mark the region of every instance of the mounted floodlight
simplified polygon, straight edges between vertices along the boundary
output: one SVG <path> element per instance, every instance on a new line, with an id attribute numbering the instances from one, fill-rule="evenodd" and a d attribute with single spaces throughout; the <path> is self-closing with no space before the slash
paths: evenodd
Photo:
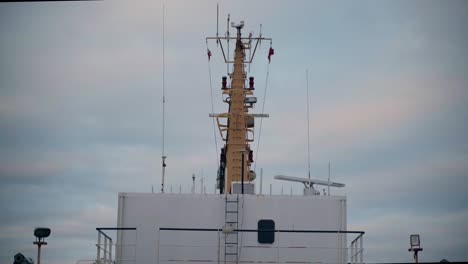
<path id="1" fill-rule="evenodd" d="M 253 104 L 257 103 L 257 97 L 247 97 L 244 99 L 245 103 L 247 103 Z"/>
<path id="2" fill-rule="evenodd" d="M 34 233 L 35 236 L 39 238 L 45 238 L 49 236 L 51 232 L 50 228 L 45 228 L 37 227 L 39 228 L 35 228 Z"/>
<path id="3" fill-rule="evenodd" d="M 411 247 L 420 247 L 420 238 L 419 234 L 413 234 L 411 235 L 410 236 L 410 243 Z"/>
<path id="4" fill-rule="evenodd" d="M 47 242 L 44 241 L 45 238 L 49 236 L 51 232 L 50 228 L 40 227 L 38 227 L 34 229 L 34 236 L 36 237 L 36 241 L 35 241 L 32 243 L 38 246 L 37 263 L 38 264 L 40 264 L 41 250 L 41 246 L 43 245 L 47 245 Z"/>
<path id="5" fill-rule="evenodd" d="M 413 234 L 411 235 L 410 236 L 410 245 L 412 247 L 408 249 L 408 251 L 413 252 L 413 256 L 416 264 L 417 262 L 418 264 L 418 253 L 424 249 L 420 247 L 420 238 L 419 234 Z"/>

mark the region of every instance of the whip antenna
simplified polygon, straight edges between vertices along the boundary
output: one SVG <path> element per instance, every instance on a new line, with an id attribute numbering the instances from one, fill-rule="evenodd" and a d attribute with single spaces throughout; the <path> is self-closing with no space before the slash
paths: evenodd
<path id="1" fill-rule="evenodd" d="M 309 85 L 308 72 L 308 68 L 306 71 L 306 82 L 307 100 L 307 123 L 308 149 L 308 178 L 311 179 L 310 172 L 310 133 L 309 114 Z"/>
<path id="2" fill-rule="evenodd" d="M 163 3 L 163 20 L 162 27 L 163 25 L 162 34 L 162 42 L 163 40 L 162 47 L 163 51 L 162 60 L 163 60 L 162 67 L 163 74 L 162 75 L 162 94 L 163 92 L 162 99 L 163 110 L 162 113 L 162 176 L 161 189 L 161 193 L 164 193 L 164 189 L 165 171 L 166 166 L 165 159 L 166 159 L 165 152 L 165 23 L 165 7 Z"/>
<path id="3" fill-rule="evenodd" d="M 330 195 L 330 173 L 331 167 L 330 169 L 331 165 L 329 161 L 328 166 L 328 191 L 327 193 L 329 197 Z"/>
<path id="4" fill-rule="evenodd" d="M 228 77 L 230 75 L 229 72 L 229 44 L 230 34 L 229 30 L 230 18 L 230 14 L 228 14 L 227 21 L 227 29 L 226 33 L 227 39 L 226 37 L 227 43 L 227 64 L 226 62 L 227 68 L 227 73 Z"/>

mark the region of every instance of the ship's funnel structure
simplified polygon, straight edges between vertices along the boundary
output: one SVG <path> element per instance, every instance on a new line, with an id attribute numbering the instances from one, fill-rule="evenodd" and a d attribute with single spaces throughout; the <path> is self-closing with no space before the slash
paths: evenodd
<path id="1" fill-rule="evenodd" d="M 225 61 L 228 65 L 232 64 L 232 72 L 228 73 L 230 81 L 229 87 L 227 77 L 222 77 L 222 85 L 221 90 L 229 109 L 228 113 L 214 114 L 210 114 L 210 117 L 216 117 L 221 136 L 225 143 L 220 155 L 220 164 L 218 172 L 218 187 L 221 193 L 232 193 L 232 182 L 238 182 L 242 184 L 247 183 L 255 178 L 255 173 L 250 169 L 251 165 L 254 161 L 250 144 L 254 139 L 254 123 L 253 119 L 256 117 L 268 117 L 268 115 L 260 114 L 249 114 L 249 111 L 257 101 L 257 98 L 253 96 L 254 86 L 254 77 L 247 78 L 247 74 L 245 70 L 245 65 L 252 62 L 258 44 L 263 40 L 267 40 L 271 42 L 271 38 L 255 37 L 242 37 L 242 29 L 245 23 L 242 21 L 238 24 L 232 22 L 231 24 L 237 31 L 236 37 L 230 37 L 228 30 L 225 37 L 208 37 L 207 40 L 215 40 L 219 43 Z M 229 42 L 235 41 L 234 56 L 232 61 L 229 56 Z M 222 40 L 228 47 L 225 53 Z M 246 50 L 250 55 L 246 58 Z M 226 119 L 220 121 L 220 117 Z M 241 188 L 243 194 L 244 188 Z"/>

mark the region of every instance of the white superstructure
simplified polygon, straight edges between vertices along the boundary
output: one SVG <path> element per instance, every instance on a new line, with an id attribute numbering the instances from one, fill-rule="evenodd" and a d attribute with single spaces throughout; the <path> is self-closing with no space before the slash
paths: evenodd
<path id="1" fill-rule="evenodd" d="M 241 31 L 245 23 L 233 24 L 238 34 L 232 37 L 227 33 L 225 37 L 218 36 L 209 39 L 215 40 L 223 50 L 222 40 L 236 44 L 233 61 L 222 49 L 225 62 L 233 65 L 233 72 L 228 74 L 232 85 L 228 85 L 226 76 L 222 78 L 222 91 L 224 100 L 229 106 L 229 112 L 209 115 L 216 118 L 221 136 L 226 143 L 221 150 L 217 180 L 219 190 L 217 194 L 196 193 L 184 194 L 164 193 L 164 184 L 160 193 L 119 193 L 117 227 L 98 228 L 98 238 L 96 263 L 127 263 L 138 264 L 227 263 L 231 264 L 246 263 L 352 263 L 363 262 L 362 240 L 364 232 L 347 230 L 347 221 L 346 196 L 320 195 L 320 191 L 314 190 L 314 185 L 325 185 L 329 187 L 345 187 L 340 183 L 329 182 L 308 179 L 279 175 L 276 179 L 302 183 L 305 187 L 303 196 L 283 195 L 255 195 L 255 172 L 250 169 L 254 159 L 251 146 L 254 122 L 254 118 L 269 116 L 264 114 L 254 114 L 248 113 L 257 99 L 253 97 L 254 85 L 254 78 L 249 76 L 249 85 L 246 85 L 247 74 L 245 65 L 251 63 L 259 42 L 270 41 L 268 60 L 274 53 L 270 38 L 258 37 L 242 37 Z M 208 48 L 208 59 L 212 56 Z M 227 120 L 223 124 L 220 119 Z M 165 165 L 163 155 L 163 170 Z"/>
<path id="2" fill-rule="evenodd" d="M 135 245 L 135 248 L 123 247 L 117 251 L 118 259 L 134 259 L 136 263 L 168 263 L 211 262 L 224 261 L 225 235 L 222 231 L 199 231 L 159 230 L 172 228 L 203 229 L 223 229 L 225 225 L 225 215 L 226 199 L 225 195 L 201 194 L 165 194 L 119 193 L 118 227 L 136 227 L 135 233 L 124 230 L 116 243 L 124 245 Z M 233 212 L 238 205 L 238 230 L 256 230 L 260 220 L 273 220 L 276 230 L 327 230 L 346 231 L 346 198 L 342 196 L 285 196 L 239 195 L 239 202 L 228 206 Z M 311 262 L 330 263 L 344 263 L 346 259 L 346 235 L 334 233 L 287 233 L 275 232 L 273 243 L 258 243 L 259 232 L 238 232 L 238 263 L 290 262 L 299 263 Z M 229 195 L 228 199 L 235 202 L 237 195 Z"/>

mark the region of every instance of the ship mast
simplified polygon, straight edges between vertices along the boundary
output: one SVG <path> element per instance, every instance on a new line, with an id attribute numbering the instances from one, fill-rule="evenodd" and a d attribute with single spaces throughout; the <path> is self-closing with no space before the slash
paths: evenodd
<path id="1" fill-rule="evenodd" d="M 244 99 L 248 90 L 246 90 L 244 86 L 246 77 L 246 73 L 244 71 L 244 59 L 245 55 L 243 45 L 241 39 L 241 31 L 243 24 L 237 25 L 237 36 L 234 54 L 234 63 L 232 76 L 231 89 L 223 91 L 231 97 L 230 105 L 227 136 L 226 145 L 227 149 L 227 153 L 226 157 L 227 161 L 226 165 L 227 175 L 227 179 L 226 183 L 229 191 L 231 186 L 232 181 L 248 181 L 247 176 L 250 171 L 250 161 L 244 156 L 249 148 L 249 144 L 247 142 L 246 119 L 244 107 Z"/>
<path id="2" fill-rule="evenodd" d="M 233 182 L 246 183 L 255 179 L 255 173 L 249 169 L 253 161 L 253 153 L 250 147 L 250 142 L 252 142 L 254 137 L 254 117 L 269 117 L 265 114 L 249 114 L 248 111 L 257 101 L 256 97 L 253 97 L 254 85 L 254 77 L 249 77 L 248 87 L 246 84 L 247 74 L 245 71 L 245 65 L 252 62 L 257 47 L 261 40 L 271 40 L 270 38 L 256 37 L 242 37 L 241 29 L 245 26 L 242 20 L 240 24 L 231 23 L 231 26 L 237 29 L 237 35 L 231 38 L 227 32 L 226 37 L 212 37 L 207 39 L 215 39 L 220 45 L 226 64 L 233 63 L 233 71 L 229 75 L 231 82 L 230 86 L 227 85 L 227 77 L 223 77 L 222 82 L 222 87 L 223 95 L 227 96 L 224 101 L 229 105 L 229 109 L 228 113 L 216 114 L 210 114 L 211 117 L 216 117 L 221 136 L 226 143 L 221 151 L 220 162 L 220 166 L 218 172 L 218 185 L 221 193 L 232 193 L 231 187 Z M 235 40 L 234 60 L 232 61 L 226 57 L 221 40 Z M 245 51 L 252 48 L 254 49 L 247 60 Z M 226 118 L 227 122 L 224 124 L 220 123 L 220 118 Z M 252 43 L 256 40 L 254 48 Z"/>

